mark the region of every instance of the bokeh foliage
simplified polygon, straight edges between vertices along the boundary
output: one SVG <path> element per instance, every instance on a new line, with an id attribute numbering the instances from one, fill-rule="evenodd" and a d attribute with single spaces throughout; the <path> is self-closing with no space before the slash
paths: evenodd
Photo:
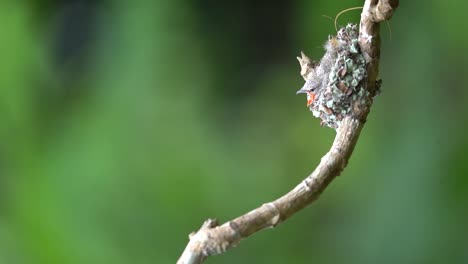
<path id="1" fill-rule="evenodd" d="M 332 16 L 346 8 L 362 5 L 362 1 L 292 1 L 264 3 L 247 1 L 61 1 L 7 1 L 0 2 L 0 118 L 0 263 L 174 263 L 185 246 L 188 233 L 198 228 L 205 218 L 214 216 L 224 222 L 288 191 L 313 169 L 333 141 L 334 131 L 322 127 L 306 108 L 304 96 L 294 96 L 303 83 L 295 56 L 302 50 L 315 59 L 323 54 L 321 45 L 334 30 L 333 22 L 322 15 Z M 452 1 L 402 1 L 389 26 L 383 25 L 381 72 L 384 93 L 377 98 L 349 165 L 315 204 L 276 229 L 257 234 L 222 256 L 209 259 L 211 263 L 468 263 L 468 167 L 465 153 L 468 148 L 467 90 L 464 83 L 468 64 L 466 52 L 468 36 L 464 31 L 466 2 Z M 359 11 L 340 16 L 340 24 L 359 21 Z"/>

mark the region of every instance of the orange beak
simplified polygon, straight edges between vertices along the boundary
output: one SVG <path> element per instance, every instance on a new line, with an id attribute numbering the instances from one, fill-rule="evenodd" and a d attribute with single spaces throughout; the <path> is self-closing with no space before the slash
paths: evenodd
<path id="1" fill-rule="evenodd" d="M 309 97 L 307 101 L 307 105 L 305 106 L 309 107 L 314 101 L 316 97 L 316 95 L 315 94 L 311 92 L 307 92 L 308 96 Z"/>

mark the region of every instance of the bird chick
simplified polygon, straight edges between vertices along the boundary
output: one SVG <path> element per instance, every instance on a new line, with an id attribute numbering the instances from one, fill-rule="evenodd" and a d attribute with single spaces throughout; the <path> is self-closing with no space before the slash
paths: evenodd
<path id="1" fill-rule="evenodd" d="M 312 64 L 308 74 L 306 82 L 302 88 L 298 90 L 296 94 L 300 94 L 302 93 L 307 94 L 307 106 L 311 105 L 319 93 L 327 86 L 329 78 L 328 77 L 337 57 L 339 48 L 344 44 L 341 40 L 340 42 L 336 37 L 330 36 L 329 39 L 324 46 L 326 52 L 318 64 Z M 308 59 L 303 52 L 302 54 L 302 59 Z"/>

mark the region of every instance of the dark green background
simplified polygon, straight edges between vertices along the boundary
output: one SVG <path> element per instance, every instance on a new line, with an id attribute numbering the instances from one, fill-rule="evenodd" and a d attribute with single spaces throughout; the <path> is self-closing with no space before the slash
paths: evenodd
<path id="1" fill-rule="evenodd" d="M 287 1 L 283 3 L 242 1 L 36 1 L 2 0 L 0 7 L 0 263 L 114 263 L 174 263 L 188 241 L 188 234 L 199 227 L 206 218 L 215 217 L 224 222 L 283 194 L 292 188 L 313 170 L 334 139 L 334 130 L 322 127 L 305 106 L 306 97 L 294 95 L 303 83 L 296 57 L 302 49 L 315 60 L 323 54 L 322 44 L 335 30 L 332 21 L 322 15 L 333 17 L 342 9 L 362 5 L 362 1 Z M 376 100 L 347 169 L 335 180 L 318 201 L 277 228 L 258 233 L 225 254 L 209 259 L 206 263 L 468 263 L 468 136 L 468 92 L 466 88 L 468 35 L 466 30 L 468 1 L 402 1 L 389 26 L 382 25 L 381 76 L 384 90 Z M 340 17 L 339 24 L 359 21 L 359 11 L 352 11 Z"/>

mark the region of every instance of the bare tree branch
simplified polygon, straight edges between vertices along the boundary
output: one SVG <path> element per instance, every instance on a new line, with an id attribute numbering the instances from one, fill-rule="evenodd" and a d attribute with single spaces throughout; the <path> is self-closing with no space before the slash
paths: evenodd
<path id="1" fill-rule="evenodd" d="M 337 134 L 331 148 L 327 154 L 323 156 L 320 163 L 314 171 L 290 192 L 274 201 L 265 204 L 239 217 L 220 225 L 214 219 L 208 219 L 197 232 L 192 233 L 188 244 L 177 263 L 182 264 L 196 264 L 201 263 L 209 256 L 219 254 L 236 245 L 243 239 L 267 227 L 274 227 L 282 222 L 317 199 L 327 186 L 345 167 L 352 153 L 368 114 L 372 100 L 369 100 L 367 107 L 361 108 L 351 114 L 345 116 L 337 130 Z M 398 0 L 366 0 L 361 15 L 359 38 L 359 44 L 367 65 L 367 83 L 365 87 L 372 99 L 376 92 L 376 79 L 378 75 L 378 70 L 380 51 L 379 23 L 391 18 L 394 10 L 398 5 Z M 298 58 L 301 65 L 301 73 L 307 81 L 307 76 L 313 64 L 304 55 L 303 58 Z"/>

